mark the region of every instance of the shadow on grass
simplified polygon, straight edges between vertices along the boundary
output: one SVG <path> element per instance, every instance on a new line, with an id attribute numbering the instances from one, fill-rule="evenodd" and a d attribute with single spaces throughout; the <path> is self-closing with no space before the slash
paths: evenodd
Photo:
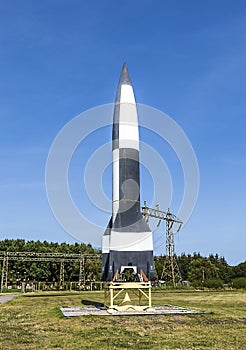
<path id="1" fill-rule="evenodd" d="M 81 303 L 84 305 L 89 306 L 93 306 L 97 308 L 102 308 L 104 306 L 103 303 L 98 302 L 91 300 L 87 300 L 83 299 L 82 301 L 81 299 Z"/>
<path id="2" fill-rule="evenodd" d="M 43 291 L 41 292 L 36 292 L 18 293 L 23 297 L 39 298 L 46 297 L 57 297 L 72 296 L 76 296 L 76 293 L 67 291 Z"/>

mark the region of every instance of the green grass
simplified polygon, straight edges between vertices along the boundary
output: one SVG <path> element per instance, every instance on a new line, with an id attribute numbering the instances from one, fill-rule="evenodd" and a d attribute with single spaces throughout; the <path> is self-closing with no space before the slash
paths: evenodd
<path id="1" fill-rule="evenodd" d="M 210 312 L 211 314 L 194 315 L 142 316 L 89 316 L 70 318 L 65 318 L 60 311 L 59 307 L 74 306 L 80 306 L 82 300 L 103 302 L 103 292 L 44 293 L 28 294 L 20 296 L 5 304 L 0 305 L 0 350 L 21 349 L 123 349 L 202 349 L 246 349 L 246 292 L 235 291 L 209 292 L 185 291 L 154 291 L 152 296 L 154 306 L 169 304 L 192 308 Z"/>

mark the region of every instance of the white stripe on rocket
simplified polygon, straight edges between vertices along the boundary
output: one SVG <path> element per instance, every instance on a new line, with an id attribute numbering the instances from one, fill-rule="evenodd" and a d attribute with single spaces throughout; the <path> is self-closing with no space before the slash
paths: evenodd
<path id="1" fill-rule="evenodd" d="M 131 103 L 135 104 L 135 99 L 133 89 L 131 85 L 126 84 L 122 84 L 121 86 L 120 103 Z"/>
<path id="2" fill-rule="evenodd" d="M 139 138 L 138 117 L 137 110 L 134 96 L 132 87 L 128 85 L 121 85 L 124 87 L 131 88 L 131 95 L 129 96 L 123 94 L 124 99 L 120 101 L 119 114 L 119 148 L 133 148 L 139 150 Z"/>
<path id="3" fill-rule="evenodd" d="M 140 233 L 132 232 L 117 232 L 112 230 L 111 232 L 110 245 L 110 250 L 117 251 L 148 251 L 153 250 L 153 243 L 152 232 L 138 232 Z"/>
<path id="4" fill-rule="evenodd" d="M 110 251 L 110 236 L 109 234 L 107 235 L 103 235 L 102 244 L 102 254 L 109 253 Z"/>
<path id="5" fill-rule="evenodd" d="M 119 167 L 119 149 L 115 149 L 114 151 L 113 149 L 113 193 L 112 197 L 113 197 L 112 205 L 112 209 L 113 223 L 114 221 L 116 216 L 119 208 Z"/>

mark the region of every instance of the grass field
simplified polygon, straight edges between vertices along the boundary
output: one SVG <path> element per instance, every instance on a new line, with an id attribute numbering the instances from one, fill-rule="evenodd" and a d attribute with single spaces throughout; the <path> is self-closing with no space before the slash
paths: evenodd
<path id="1" fill-rule="evenodd" d="M 44 293 L 28 294 L 20 296 L 7 303 L 0 305 L 0 349 L 74 349 L 163 349 L 236 349 L 241 350 L 246 349 L 246 292 L 234 291 L 211 292 L 185 291 L 154 291 L 153 296 L 153 306 L 169 304 L 197 309 L 209 312 L 212 314 L 193 315 L 143 316 L 89 316 L 70 318 L 64 318 L 59 308 L 69 306 L 82 306 L 81 300 L 103 302 L 103 292 Z"/>

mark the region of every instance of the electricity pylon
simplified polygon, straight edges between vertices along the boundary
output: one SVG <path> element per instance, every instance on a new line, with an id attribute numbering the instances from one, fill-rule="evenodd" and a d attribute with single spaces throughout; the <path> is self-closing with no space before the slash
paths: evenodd
<path id="1" fill-rule="evenodd" d="M 183 223 L 178 217 L 171 213 L 169 209 L 166 211 L 161 211 L 157 205 L 155 209 L 147 207 L 145 201 L 142 210 L 142 214 L 148 223 L 149 217 L 153 217 L 159 219 L 157 226 L 159 226 L 162 220 L 166 220 L 166 252 L 161 279 L 165 281 L 167 285 L 168 284 L 172 284 L 175 288 L 175 286 L 182 281 L 181 275 L 174 250 L 174 239 L 173 224 L 175 223 L 179 224 L 178 229 L 175 231 L 178 232 L 179 231 Z"/>

